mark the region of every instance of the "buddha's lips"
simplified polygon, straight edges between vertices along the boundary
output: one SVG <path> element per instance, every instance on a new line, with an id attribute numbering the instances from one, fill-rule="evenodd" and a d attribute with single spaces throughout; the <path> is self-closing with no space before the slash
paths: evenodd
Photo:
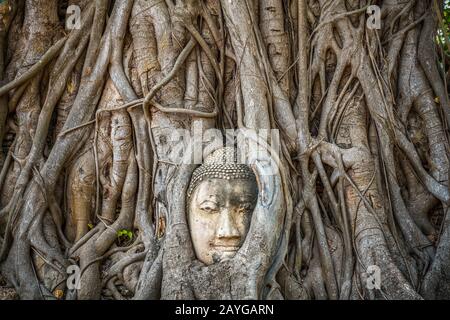
<path id="1" fill-rule="evenodd" d="M 223 252 L 235 252 L 235 251 L 239 250 L 239 246 L 222 245 L 213 245 L 214 248 Z"/>

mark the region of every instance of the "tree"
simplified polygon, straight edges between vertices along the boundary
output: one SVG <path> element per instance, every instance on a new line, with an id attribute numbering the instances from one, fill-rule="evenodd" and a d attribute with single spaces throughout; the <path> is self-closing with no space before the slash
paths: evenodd
<path id="1" fill-rule="evenodd" d="M 112 298 L 116 299 L 201 298 L 366 299 L 450 298 L 450 244 L 448 131 L 450 122 L 449 81 L 448 3 L 437 0 L 416 1 L 296 0 L 179 0 L 67 1 L 8 0 L 0 2 L 1 26 L 0 137 L 2 141 L 0 271 L 23 299 L 75 298 L 82 299 Z M 262 213 L 268 218 L 254 228 L 267 247 L 247 248 L 259 257 L 258 273 L 245 272 L 249 262 L 243 259 L 211 267 L 201 275 L 188 276 L 192 253 L 185 223 L 185 192 L 195 165 L 180 165 L 166 161 L 179 145 L 167 138 L 173 131 L 197 127 L 219 129 L 224 136 L 227 129 L 277 129 L 280 133 L 279 174 L 268 193 L 279 194 L 274 205 Z M 80 289 L 67 288 L 68 266 L 79 266 Z M 381 271 L 381 287 L 367 285 L 369 270 Z M 245 289 L 224 283 L 240 283 Z"/>

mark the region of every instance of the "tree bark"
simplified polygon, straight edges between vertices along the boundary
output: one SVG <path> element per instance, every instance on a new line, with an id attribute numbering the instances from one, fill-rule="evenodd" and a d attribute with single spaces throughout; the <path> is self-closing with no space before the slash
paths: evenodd
<path id="1" fill-rule="evenodd" d="M 449 132 L 449 40 L 442 28 L 442 10 L 449 10 L 447 2 L 430 0 L 417 1 L 381 0 L 375 3 L 381 11 L 379 29 L 371 27 L 372 17 L 366 12 L 371 1 L 234 0 L 95 0 L 3 1 L 0 5 L 0 254 L 0 273 L 21 299 L 450 299 Z M 237 130 L 249 141 L 265 129 L 278 134 L 257 146 L 266 152 L 261 160 L 250 154 L 258 185 L 258 200 L 245 241 L 234 258 L 205 266 L 195 255 L 187 219 L 187 190 L 198 160 L 231 138 L 230 128 Z M 78 266 L 80 287 L 70 287 L 67 267 Z M 73 18 L 67 6 L 80 8 L 79 29 L 65 23 Z M 381 273 L 381 282 L 373 288 L 368 280 L 374 267 Z M 278 170 L 273 174 L 266 163 L 276 164 Z M 195 141 L 206 147 L 198 152 Z"/>

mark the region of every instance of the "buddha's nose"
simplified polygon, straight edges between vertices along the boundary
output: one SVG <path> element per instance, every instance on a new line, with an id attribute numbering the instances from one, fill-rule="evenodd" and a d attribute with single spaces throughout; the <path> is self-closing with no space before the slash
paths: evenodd
<path id="1" fill-rule="evenodd" d="M 217 232 L 217 237 L 220 239 L 238 239 L 240 238 L 240 234 L 235 223 L 233 218 L 232 217 L 230 210 L 226 209 L 224 209 L 220 214 L 219 220 L 219 224 Z"/>

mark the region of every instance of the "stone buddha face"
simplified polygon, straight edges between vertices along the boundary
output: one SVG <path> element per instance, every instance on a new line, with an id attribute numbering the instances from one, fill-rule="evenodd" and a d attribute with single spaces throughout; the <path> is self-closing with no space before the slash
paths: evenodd
<path id="1" fill-rule="evenodd" d="M 197 259 L 208 265 L 233 257 L 242 245 L 248 232 L 253 211 L 256 205 L 258 192 L 256 180 L 252 171 L 248 166 L 231 162 L 222 165 L 224 148 L 215 152 L 215 159 L 199 167 L 194 174 L 189 193 L 188 202 L 188 221 L 192 242 Z"/>

